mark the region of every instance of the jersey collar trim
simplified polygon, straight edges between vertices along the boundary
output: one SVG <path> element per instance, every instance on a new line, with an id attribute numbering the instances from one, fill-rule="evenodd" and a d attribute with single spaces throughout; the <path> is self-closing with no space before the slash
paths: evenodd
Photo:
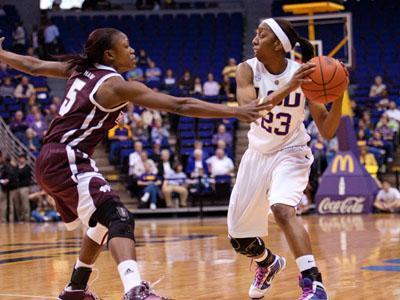
<path id="1" fill-rule="evenodd" d="M 107 70 L 112 71 L 117 73 L 117 71 L 113 68 L 109 66 L 104 65 L 96 63 L 93 65 L 98 69 Z"/>

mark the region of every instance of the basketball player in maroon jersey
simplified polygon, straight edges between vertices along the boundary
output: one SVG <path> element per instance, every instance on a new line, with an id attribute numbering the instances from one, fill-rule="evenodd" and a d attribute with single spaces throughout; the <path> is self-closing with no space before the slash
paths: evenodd
<path id="1" fill-rule="evenodd" d="M 91 157 L 97 144 L 102 140 L 108 130 L 114 126 L 116 120 L 129 101 L 137 105 L 187 116 L 212 118 L 235 117 L 243 121 L 252 121 L 259 118 L 259 111 L 267 110 L 271 107 L 268 103 L 260 104 L 256 101 L 241 107 L 231 107 L 209 103 L 192 98 L 179 98 L 154 92 L 140 82 L 126 82 L 120 74 L 135 67 L 135 52 L 130 46 L 126 35 L 116 29 L 102 28 L 94 31 L 90 34 L 84 48 L 83 54 L 64 56 L 64 62 L 53 62 L 40 60 L 32 57 L 19 55 L 3 50 L 1 46 L 4 38 L 0 38 L 0 60 L 20 71 L 36 76 L 68 78 L 65 99 L 60 108 L 59 115 L 52 122 L 44 140 L 44 144 L 36 163 L 36 179 L 45 191 L 55 199 L 57 209 L 69 230 L 75 229 L 82 223 L 89 227 L 83 241 L 79 257 L 74 267 L 70 282 L 57 298 L 64 300 L 82 300 L 99 299 L 86 287 L 94 263 L 105 240 L 117 265 L 125 291 L 124 300 L 148 300 L 165 299 L 155 294 L 147 282 L 142 281 L 136 261 L 134 234 L 134 220 L 132 215 L 124 206 L 100 173 Z"/>

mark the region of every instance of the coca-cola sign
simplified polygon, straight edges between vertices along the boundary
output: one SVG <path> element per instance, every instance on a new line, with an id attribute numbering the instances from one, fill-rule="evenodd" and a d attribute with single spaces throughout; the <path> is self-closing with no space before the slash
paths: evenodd
<path id="1" fill-rule="evenodd" d="M 318 212 L 321 214 L 358 214 L 363 212 L 367 198 L 362 196 L 358 197 L 354 196 L 350 196 L 343 199 L 336 199 L 334 200 L 329 197 L 326 197 L 321 200 L 318 205 Z"/>

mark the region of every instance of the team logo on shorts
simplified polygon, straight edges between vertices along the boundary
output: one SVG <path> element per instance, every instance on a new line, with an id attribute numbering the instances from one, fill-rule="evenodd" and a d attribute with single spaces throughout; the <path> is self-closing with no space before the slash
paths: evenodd
<path id="1" fill-rule="evenodd" d="M 99 190 L 104 193 L 109 192 L 111 191 L 111 187 L 108 185 L 105 185 L 101 186 Z"/>

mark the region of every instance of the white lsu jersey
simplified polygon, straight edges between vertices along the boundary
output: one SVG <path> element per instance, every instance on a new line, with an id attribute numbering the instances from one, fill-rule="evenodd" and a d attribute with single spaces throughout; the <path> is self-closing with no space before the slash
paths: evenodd
<path id="1" fill-rule="evenodd" d="M 249 143 L 249 147 L 263 153 L 272 153 L 289 147 L 306 145 L 310 139 L 303 123 L 305 115 L 305 97 L 301 89 L 299 88 L 289 94 L 286 98 L 263 117 L 257 120 L 257 123 L 252 123 L 248 133 Z M 284 72 L 277 75 L 271 74 L 257 58 L 253 58 L 246 61 L 253 71 L 253 84 L 257 91 L 258 88 L 258 98 L 261 99 L 282 87 L 289 81 L 300 66 L 300 64 L 292 60 L 287 59 L 288 64 Z"/>

